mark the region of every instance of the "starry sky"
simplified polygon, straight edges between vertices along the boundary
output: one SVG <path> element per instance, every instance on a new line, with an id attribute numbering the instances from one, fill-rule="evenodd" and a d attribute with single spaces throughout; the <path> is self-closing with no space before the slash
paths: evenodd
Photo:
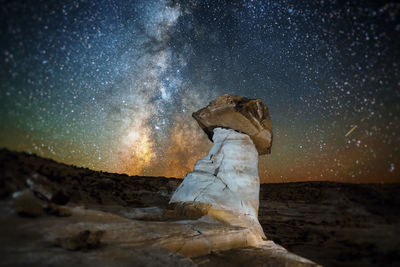
<path id="1" fill-rule="evenodd" d="M 101 0 L 62 1 L 28 0 L 3 1 L 0 10 L 0 78 L 0 146 L 19 151 L 25 151 L 66 163 L 111 172 L 155 176 L 182 177 L 193 168 L 195 162 L 206 154 L 212 145 L 190 114 L 205 106 L 218 95 L 226 93 L 262 99 L 270 111 L 274 135 L 272 154 L 259 157 L 259 173 L 262 182 L 283 182 L 321 180 L 348 182 L 400 182 L 400 4 L 377 1 L 343 1 L 175 0 L 139 0 L 135 1 Z"/>

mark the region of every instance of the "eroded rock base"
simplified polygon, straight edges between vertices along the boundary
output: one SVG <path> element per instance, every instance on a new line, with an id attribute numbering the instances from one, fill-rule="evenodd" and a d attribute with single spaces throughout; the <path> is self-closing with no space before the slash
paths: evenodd
<path id="1" fill-rule="evenodd" d="M 8 246 L 1 246 L 2 266 L 69 266 L 73 265 L 102 266 L 129 266 L 134 262 L 142 266 L 197 266 L 190 258 L 202 257 L 206 258 L 222 251 L 234 249 L 239 250 L 254 245 L 254 234 L 248 229 L 242 227 L 228 225 L 215 220 L 207 216 L 194 220 L 182 220 L 156 221 L 134 220 L 119 215 L 83 207 L 67 206 L 72 216 L 67 217 L 59 217 L 47 215 L 34 218 L 17 215 L 11 208 L 11 201 L 0 201 L 2 216 L 0 220 L 1 243 Z M 268 241 L 258 246 L 258 252 L 273 249 L 280 253 L 282 259 L 297 257 L 272 242 Z M 296 261 L 309 264 L 313 264 L 299 256 Z M 148 209 L 152 215 L 158 209 Z M 92 239 L 91 234 L 96 235 Z"/>

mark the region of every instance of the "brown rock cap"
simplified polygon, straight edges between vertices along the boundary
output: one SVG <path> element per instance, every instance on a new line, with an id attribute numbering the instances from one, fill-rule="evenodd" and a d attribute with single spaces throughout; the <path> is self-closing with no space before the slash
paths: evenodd
<path id="1" fill-rule="evenodd" d="M 199 125 L 205 132 L 212 142 L 213 130 L 218 127 L 233 129 L 239 132 L 247 134 L 252 140 L 259 154 L 259 155 L 268 154 L 271 152 L 272 140 L 272 127 L 268 109 L 262 101 L 261 99 L 249 99 L 244 97 L 227 94 L 219 96 L 208 105 L 208 106 L 197 111 L 192 114 L 193 118 L 197 121 Z"/>

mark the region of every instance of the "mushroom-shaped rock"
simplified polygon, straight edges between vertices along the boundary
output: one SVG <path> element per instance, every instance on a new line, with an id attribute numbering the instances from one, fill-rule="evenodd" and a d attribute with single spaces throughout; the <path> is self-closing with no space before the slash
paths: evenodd
<path id="1" fill-rule="evenodd" d="M 268 154 L 270 153 L 272 144 L 272 128 L 270 119 L 268 109 L 264 104 L 261 99 L 250 99 L 233 95 L 226 94 L 218 97 L 206 107 L 192 114 L 200 126 L 208 136 L 211 141 L 214 133 L 213 131 L 216 127 L 233 129 L 239 132 L 247 134 L 252 140 L 259 154 L 259 155 Z"/>
<path id="2" fill-rule="evenodd" d="M 171 198 L 170 203 L 203 203 L 208 205 L 208 215 L 233 225 L 248 227 L 258 239 L 266 238 L 258 221 L 259 196 L 260 182 L 258 174 L 258 158 L 260 151 L 266 151 L 270 149 L 272 132 L 267 110 L 261 100 L 251 100 L 229 95 L 224 95 L 219 97 L 206 108 L 197 112 L 192 116 L 202 118 L 197 120 L 206 133 L 212 129 L 211 135 L 214 144 L 208 155 L 196 163 L 192 172 L 188 173 Z M 244 132 L 251 131 L 256 135 L 263 132 L 268 138 L 263 139 L 264 144 L 260 143 L 260 147 L 257 151 L 253 138 Z M 241 110 L 249 110 L 243 116 L 237 107 Z M 221 102 L 229 104 L 221 105 L 219 110 L 217 106 Z M 229 99 L 233 99 L 231 104 L 227 103 Z M 259 107 L 257 110 L 254 105 Z"/>

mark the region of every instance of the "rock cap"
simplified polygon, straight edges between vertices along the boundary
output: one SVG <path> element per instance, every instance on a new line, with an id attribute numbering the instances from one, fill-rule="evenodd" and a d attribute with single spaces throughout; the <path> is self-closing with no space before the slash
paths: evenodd
<path id="1" fill-rule="evenodd" d="M 225 94 L 219 96 L 206 107 L 199 110 L 193 113 L 192 116 L 208 136 L 212 142 L 213 130 L 218 127 L 232 129 L 248 135 L 252 140 L 257 150 L 259 155 L 262 155 L 271 153 L 272 139 L 273 135 L 271 122 L 267 106 L 263 103 L 261 99 L 250 99 L 235 95 Z"/>

